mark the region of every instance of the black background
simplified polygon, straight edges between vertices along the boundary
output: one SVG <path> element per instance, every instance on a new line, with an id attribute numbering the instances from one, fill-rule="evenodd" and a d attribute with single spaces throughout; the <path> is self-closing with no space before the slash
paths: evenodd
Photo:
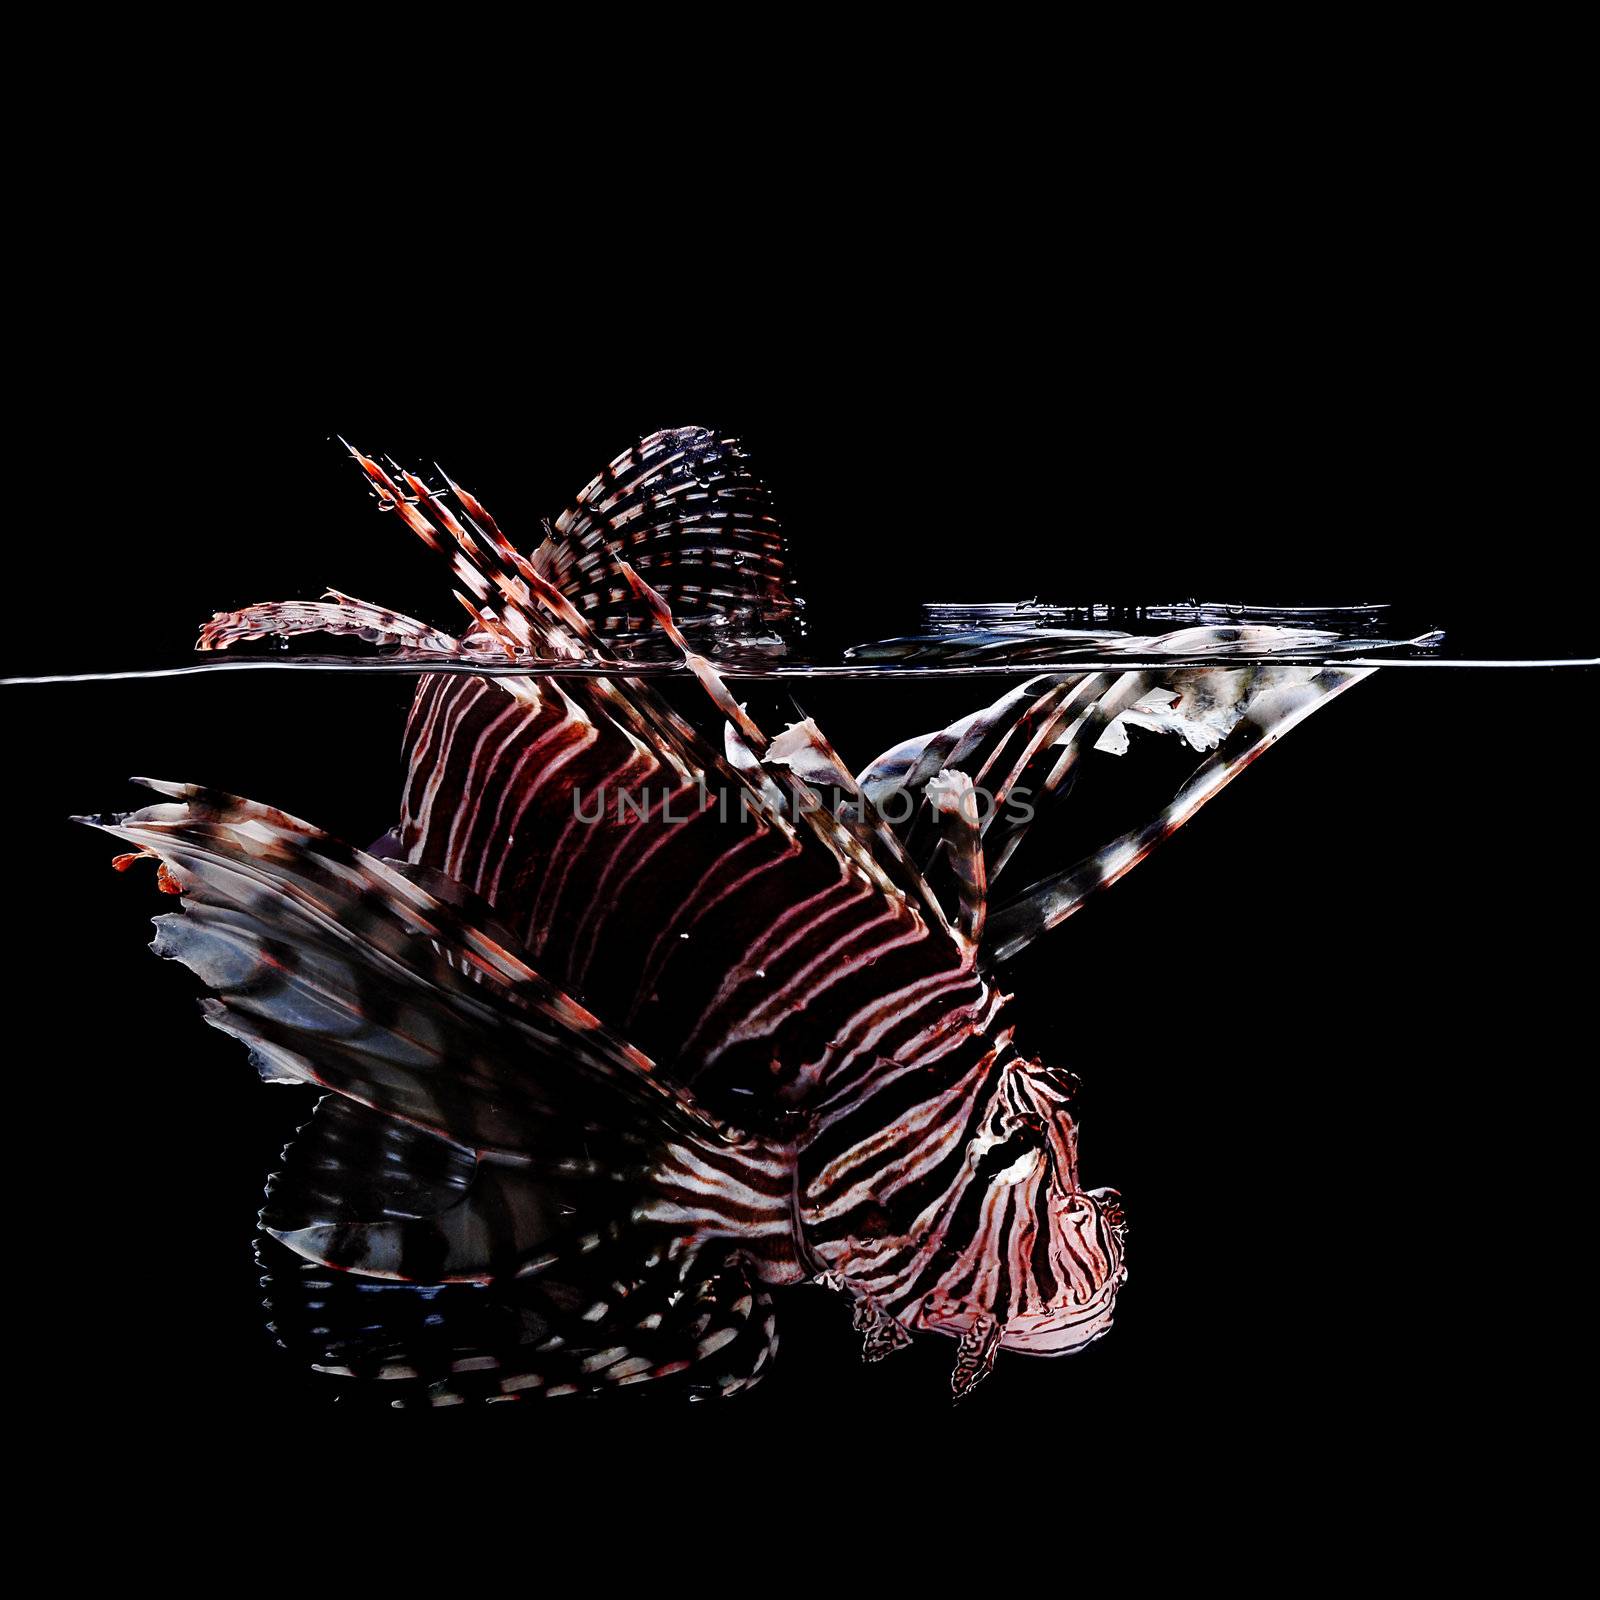
<path id="1" fill-rule="evenodd" d="M 368 504 L 327 435 L 449 465 L 521 538 L 642 429 L 699 418 L 743 430 L 783 494 L 814 621 L 850 638 L 887 631 L 928 596 L 1216 594 L 1306 600 L 1400 597 L 1497 645 L 1595 635 L 1591 53 L 1547 17 L 1227 19 L 1210 12 L 1047 29 L 1022 17 L 778 16 L 736 26 L 681 8 L 642 18 L 551 13 L 452 53 L 454 14 L 407 29 L 262 15 L 183 17 L 30 13 L 10 79 L 3 356 L 5 668 L 172 661 L 212 609 L 334 585 L 451 621 L 439 567 Z M 145 950 L 159 898 L 65 815 L 136 803 L 128 773 L 207 778 L 361 838 L 392 814 L 402 690 L 272 675 L 102 688 L 0 689 L 6 1441 L 18 1555 L 57 1577 L 371 1589 L 433 1556 L 447 1584 L 607 1582 L 635 1559 L 648 1586 L 957 1586 L 977 1561 L 985 1589 L 1084 1584 L 1095 1556 L 1243 1587 L 1265 1568 L 1276 1592 L 1313 1576 L 1529 1575 L 1558 1559 L 1591 1429 L 1594 672 L 1384 673 L 1309 721 L 1015 975 L 1039 1048 L 1082 1074 L 1084 1178 L 1125 1192 L 1133 1270 L 1109 1338 L 1066 1362 L 1006 1358 L 968 1406 L 949 1408 L 945 1340 L 864 1369 L 835 1299 L 790 1293 L 774 1377 L 732 1405 L 361 1411 L 281 1364 L 263 1332 L 246 1244 L 265 1172 L 307 1098 L 267 1087 L 196 1014 L 192 981 Z M 949 713 L 938 697 L 884 687 L 803 697 L 853 759 Z"/>
<path id="2" fill-rule="evenodd" d="M 944 1340 L 864 1368 L 842 1304 L 817 1289 L 785 1293 L 777 1372 L 749 1397 L 680 1414 L 649 1402 L 394 1414 L 290 1368 L 264 1333 L 248 1246 L 264 1173 L 311 1099 L 257 1081 L 235 1045 L 200 1025 L 189 975 L 147 953 L 148 915 L 167 909 L 144 878 L 110 873 L 111 844 L 63 818 L 138 803 L 127 774 L 194 779 L 269 801 L 364 843 L 393 821 L 406 686 L 277 674 L 6 691 L 13 1071 L 30 1110 L 18 1259 L 29 1282 L 25 1367 L 52 1439 L 81 1443 L 107 1427 L 282 1440 L 377 1429 L 414 1444 L 591 1447 L 618 1461 L 640 1440 L 754 1449 L 772 1441 L 934 1438 L 968 1461 L 1042 1451 L 1090 1464 L 1139 1451 L 1204 1467 L 1245 1457 L 1298 1470 L 1356 1442 L 1396 1463 L 1517 1424 L 1545 1346 L 1553 1139 L 1579 1065 L 1575 918 L 1593 891 L 1586 776 L 1593 680 L 1586 672 L 1394 670 L 1359 686 L 1292 736 L 1139 870 L 1016 966 L 1013 979 L 1034 1048 L 1080 1073 L 1084 1179 L 1121 1188 L 1131 1223 L 1130 1279 L 1108 1338 L 1064 1362 L 1007 1356 L 969 1405 L 950 1411 Z M 469 356 L 433 332 L 368 357 L 359 387 L 307 360 L 196 350 L 198 325 L 232 326 L 220 301 L 191 307 L 181 370 L 148 332 L 98 352 L 70 393 L 55 376 L 25 432 L 49 490 L 45 513 L 19 526 L 25 603 L 8 642 L 19 670 L 173 661 L 211 610 L 336 587 L 455 626 L 438 562 L 372 506 L 332 433 L 411 463 L 442 462 L 524 543 L 611 454 L 648 429 L 695 420 L 739 429 L 781 498 L 818 649 L 908 628 L 924 598 L 1212 597 L 1311 602 L 1393 597 L 1494 637 L 1537 634 L 1580 580 L 1554 470 L 1571 426 L 1518 365 L 1455 339 L 1451 318 L 1328 298 L 1100 318 L 1092 356 L 1068 323 L 999 316 L 951 330 L 933 305 L 908 313 L 882 284 L 828 340 L 785 322 L 760 335 L 697 304 L 534 340 L 521 324 Z M 982 690 L 888 686 L 807 687 L 802 702 L 854 764 L 991 696 Z M 772 696 L 753 709 L 776 726 L 793 708 Z"/>

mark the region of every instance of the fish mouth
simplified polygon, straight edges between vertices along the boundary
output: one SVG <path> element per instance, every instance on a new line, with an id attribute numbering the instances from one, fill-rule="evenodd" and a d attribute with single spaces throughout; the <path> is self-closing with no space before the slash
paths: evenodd
<path id="1" fill-rule="evenodd" d="M 1087 1302 L 1055 1305 L 1036 1312 L 1018 1313 L 1007 1320 L 1000 1331 L 999 1348 L 1024 1354 L 1050 1356 L 1069 1354 L 1103 1337 L 1112 1327 L 1116 1296 L 1126 1277 L 1126 1267 L 1120 1267 L 1096 1291 Z M 935 1312 L 925 1307 L 917 1320 L 924 1329 L 959 1338 L 975 1327 L 982 1313 L 970 1307 L 952 1307 Z"/>
<path id="2" fill-rule="evenodd" d="M 1097 1219 L 1094 1248 L 1084 1250 L 1082 1234 L 1073 1259 L 1094 1262 L 1088 1282 L 1078 1281 L 1077 1287 L 1039 1309 L 1014 1315 L 1003 1325 L 1001 1347 L 1035 1355 L 1062 1355 L 1078 1350 L 1102 1337 L 1112 1326 L 1116 1297 L 1128 1275 L 1125 1259 L 1126 1223 L 1118 1190 L 1101 1187 L 1074 1195 L 1063 1213 L 1079 1216 L 1086 1201 Z"/>
<path id="3" fill-rule="evenodd" d="M 1000 1340 L 1001 1348 L 1027 1354 L 1046 1356 L 1069 1354 L 1101 1338 L 1112 1326 L 1116 1296 L 1126 1275 L 1124 1269 L 1107 1280 L 1087 1304 L 1053 1307 L 1042 1312 L 1015 1316 L 1004 1325 Z"/>

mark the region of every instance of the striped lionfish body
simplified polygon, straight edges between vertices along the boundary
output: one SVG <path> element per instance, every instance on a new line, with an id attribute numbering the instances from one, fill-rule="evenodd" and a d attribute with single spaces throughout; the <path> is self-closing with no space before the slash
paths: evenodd
<path id="1" fill-rule="evenodd" d="M 460 637 L 351 597 L 254 606 L 208 623 L 200 647 L 321 630 L 392 644 L 448 670 L 423 673 L 404 733 L 405 781 L 397 822 L 364 852 L 270 807 L 189 785 L 151 784 L 166 802 L 96 823 L 152 858 L 183 910 L 159 919 L 156 949 L 199 975 L 207 1021 L 242 1040 L 264 1076 L 325 1090 L 268 1188 L 261 1247 L 279 1340 L 325 1372 L 388 1379 L 408 1398 L 505 1400 L 641 1384 L 728 1395 L 760 1379 L 776 1347 L 770 1289 L 817 1281 L 845 1295 L 871 1360 L 930 1330 L 958 1340 L 954 1393 L 964 1395 L 1005 1349 L 1048 1355 L 1080 1348 L 1107 1331 L 1126 1268 L 1117 1195 L 1081 1183 L 1070 1077 L 1022 1053 L 996 969 L 1134 864 L 1293 723 L 1363 674 L 1288 664 L 1044 675 L 853 773 L 810 720 L 768 736 L 737 704 L 705 650 L 707 638 L 778 634 L 794 617 L 777 517 L 737 442 L 700 428 L 654 434 L 614 461 L 524 555 L 471 493 L 354 455 L 379 502 L 450 562 L 470 624 Z M 1127 749 L 1129 728 L 1186 739 L 1204 760 L 1159 814 L 1076 865 L 1001 899 L 995 887 L 1023 842 L 1091 762 Z M 1139 642 L 1147 656 L 1207 654 L 1244 641 L 1260 652 L 1317 639 L 1299 630 L 1209 628 Z M 629 668 L 639 655 L 666 650 L 686 660 L 714 716 L 688 719 Z M 551 676 L 539 664 L 581 658 L 615 670 Z M 465 665 L 490 660 L 529 670 L 476 676 Z"/>

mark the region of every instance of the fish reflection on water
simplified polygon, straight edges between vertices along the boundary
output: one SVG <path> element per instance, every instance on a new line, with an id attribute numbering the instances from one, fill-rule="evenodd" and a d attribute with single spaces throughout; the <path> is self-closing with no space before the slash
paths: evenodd
<path id="1" fill-rule="evenodd" d="M 189 967 L 205 987 L 204 1018 L 245 1045 L 263 1077 L 325 1090 L 268 1186 L 260 1247 L 278 1340 L 310 1366 L 422 1403 L 524 1399 L 645 1385 L 695 1396 L 735 1394 L 763 1377 L 778 1346 L 771 1289 L 811 1281 L 843 1296 L 870 1361 L 929 1331 L 955 1340 L 954 1395 L 965 1396 L 1005 1350 L 1056 1356 L 1105 1335 L 1127 1270 L 1119 1195 L 1082 1182 L 1071 1075 L 1029 1054 L 1010 1021 L 998 969 L 1135 864 L 1288 729 L 1371 669 L 1271 660 L 1338 637 L 1289 625 L 1213 622 L 1137 639 L 1137 668 L 1041 673 L 943 728 L 907 739 L 853 773 L 809 718 L 769 734 L 738 703 L 714 662 L 719 639 L 778 647 L 796 620 L 777 517 L 740 444 L 695 427 L 654 434 L 615 460 L 525 554 L 470 492 L 352 453 L 378 501 L 450 563 L 468 623 L 460 636 L 343 594 L 222 613 L 202 630 L 202 649 L 305 633 L 341 634 L 426 655 L 528 664 L 527 674 L 422 673 L 407 723 L 398 821 L 364 852 L 272 807 L 191 784 L 146 781 L 161 802 L 92 822 L 127 844 L 120 867 L 150 856 L 182 909 L 157 919 L 156 951 Z M 1152 740 L 1184 741 L 1199 761 L 1164 806 L 1084 859 L 1017 888 L 1016 854 L 1053 828 L 1080 773 Z M 698 678 L 704 715 L 680 713 L 629 664 L 668 650 Z M 537 663 L 583 658 L 615 671 L 553 678 Z"/>

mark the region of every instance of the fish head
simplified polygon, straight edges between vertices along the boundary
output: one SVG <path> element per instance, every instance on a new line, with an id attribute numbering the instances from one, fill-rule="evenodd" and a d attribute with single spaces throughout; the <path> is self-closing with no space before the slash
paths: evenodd
<path id="1" fill-rule="evenodd" d="M 1126 1277 L 1124 1244 L 1126 1229 L 1118 1191 L 1110 1188 L 1085 1189 L 1079 1182 L 1077 1126 L 1071 1107 L 1078 1080 L 1071 1074 L 1035 1060 L 1018 1062 L 1008 1077 L 1008 1097 L 1022 1119 L 1037 1117 L 1046 1135 L 1039 1167 L 1028 1193 L 1017 1198 L 1032 1224 L 1012 1246 L 1011 1279 L 1019 1286 L 1001 1332 L 1001 1347 L 1033 1354 L 1058 1355 L 1078 1349 L 1103 1335 L 1111 1326 L 1116 1296 Z"/>
<path id="2" fill-rule="evenodd" d="M 1029 1265 L 1029 1276 L 1036 1294 L 1004 1323 L 1001 1347 L 1037 1355 L 1061 1355 L 1077 1350 L 1101 1337 L 1112 1325 L 1116 1296 L 1127 1276 L 1124 1247 L 1125 1225 L 1117 1190 L 1103 1188 L 1059 1194 L 1050 1201 L 1048 1263 L 1036 1251 Z"/>
<path id="3" fill-rule="evenodd" d="M 1110 1329 L 1116 1296 L 1126 1277 L 1124 1254 L 1125 1225 L 1118 1191 L 1109 1188 L 1085 1189 L 1078 1182 L 1077 1125 L 1069 1109 L 1075 1081 L 1070 1075 L 1032 1061 L 1011 1063 L 968 1153 L 970 1178 L 984 1193 L 982 1243 L 964 1252 L 945 1281 L 964 1287 L 962 1296 L 936 1295 L 922 1308 L 921 1325 L 959 1336 L 983 1321 L 998 1324 L 998 1348 L 1042 1355 L 1059 1355 L 1084 1347 Z M 1004 1257 L 1004 1272 L 994 1271 L 998 1254 Z"/>

